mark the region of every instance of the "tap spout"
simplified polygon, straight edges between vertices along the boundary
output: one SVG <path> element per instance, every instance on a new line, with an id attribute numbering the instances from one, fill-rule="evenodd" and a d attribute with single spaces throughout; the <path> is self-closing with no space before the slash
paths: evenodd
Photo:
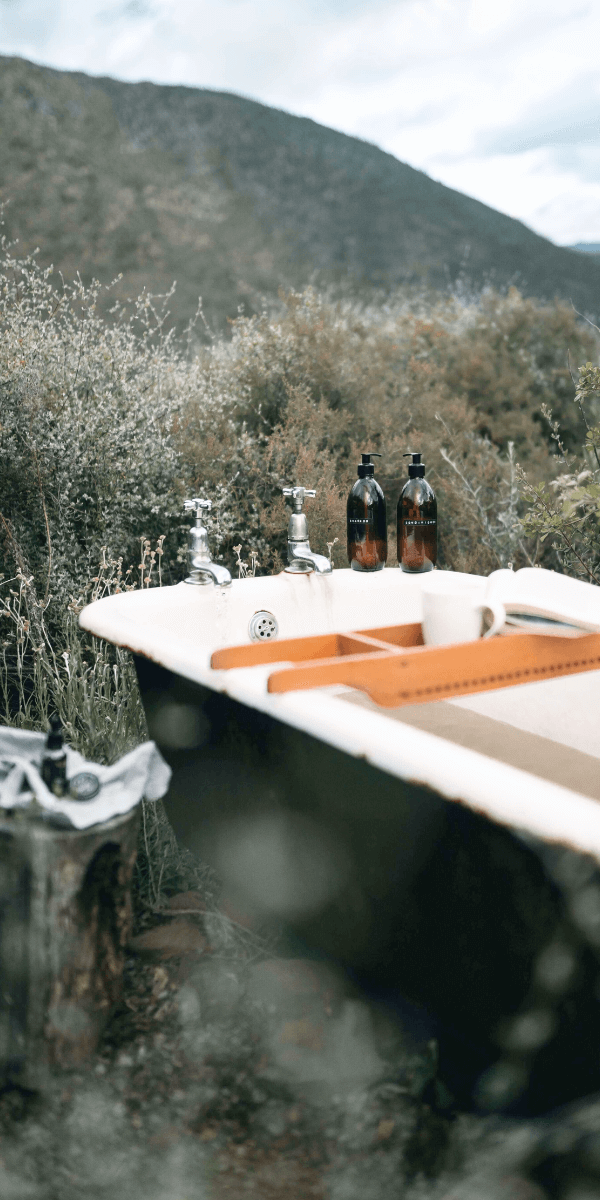
<path id="1" fill-rule="evenodd" d="M 216 586 L 225 587 L 231 585 L 232 579 L 230 572 L 226 567 L 196 555 L 190 555 L 190 562 L 191 572 L 185 582 L 198 585 L 207 585 L 212 581 Z"/>
<path id="2" fill-rule="evenodd" d="M 302 542 L 288 540 L 288 565 L 286 570 L 291 573 L 305 573 L 311 570 L 320 575 L 332 573 L 332 563 L 324 556 L 311 551 L 308 541 Z"/>

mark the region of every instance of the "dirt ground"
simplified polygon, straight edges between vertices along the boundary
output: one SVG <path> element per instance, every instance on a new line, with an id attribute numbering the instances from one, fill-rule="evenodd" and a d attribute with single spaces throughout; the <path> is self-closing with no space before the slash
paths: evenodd
<path id="1" fill-rule="evenodd" d="M 550 1120 L 530 1122 L 454 1114 L 436 1082 L 436 1044 L 411 1045 L 384 1014 L 367 1007 L 328 967 L 305 960 L 279 957 L 225 908 L 208 913 L 198 892 L 172 896 L 164 912 L 143 914 L 126 963 L 122 998 L 92 1061 L 76 1072 L 54 1074 L 39 1095 L 13 1086 L 0 1094 L 0 1200 L 245 1200 L 250 1196 L 265 1200 L 433 1200 L 591 1200 L 600 1194 L 600 1104 L 592 1100 Z"/>

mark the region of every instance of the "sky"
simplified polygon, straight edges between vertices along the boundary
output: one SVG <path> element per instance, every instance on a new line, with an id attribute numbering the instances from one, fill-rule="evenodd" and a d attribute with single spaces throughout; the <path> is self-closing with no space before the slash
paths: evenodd
<path id="1" fill-rule="evenodd" d="M 596 0 L 185 0 L 0 0 L 0 53 L 19 55 L 39 63 L 132 81 L 147 80 L 234 92 L 367 140 L 440 181 L 525 222 L 531 228 L 559 244 L 600 241 L 600 3 Z"/>

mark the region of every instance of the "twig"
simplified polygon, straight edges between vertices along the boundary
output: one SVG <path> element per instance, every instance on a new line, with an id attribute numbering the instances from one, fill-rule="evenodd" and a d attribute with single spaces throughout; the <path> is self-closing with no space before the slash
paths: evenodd
<path id="1" fill-rule="evenodd" d="M 156 905 L 158 897 L 155 887 L 152 865 L 152 861 L 148 841 L 147 831 L 146 812 L 144 804 L 142 804 L 142 818 L 144 842 L 151 888 L 154 896 L 154 901 Z"/>
<path id="2" fill-rule="evenodd" d="M 568 360 L 570 373 L 573 384 L 576 390 L 576 400 L 586 428 L 586 432 L 590 433 L 590 426 L 584 409 L 581 400 L 578 395 L 578 382 L 574 377 L 570 365 L 570 351 L 568 351 Z M 599 470 L 600 468 L 600 458 L 596 446 L 592 444 L 592 446 Z M 598 328 L 595 325 L 594 328 Z"/>
<path id="3" fill-rule="evenodd" d="M 576 314 L 584 320 L 594 329 L 600 334 L 600 328 L 593 323 L 589 318 L 579 312 L 575 307 L 571 300 L 572 307 Z"/>
<path id="4" fill-rule="evenodd" d="M 49 557 L 48 562 L 48 569 L 46 586 L 43 604 L 45 609 L 48 601 L 50 582 L 52 567 L 52 545 L 48 518 L 37 453 L 35 448 L 32 444 L 31 448 L 36 468 L 45 523 Z"/>
<path id="5" fill-rule="evenodd" d="M 562 528 L 556 531 L 565 541 L 570 551 L 577 559 L 580 563 L 585 573 L 589 575 L 590 579 L 596 584 L 600 584 L 600 580 L 596 576 L 590 567 L 588 566 L 574 547 L 568 536 Z M 539 502 L 549 516 L 553 516 L 552 511 L 540 495 L 538 497 Z"/>

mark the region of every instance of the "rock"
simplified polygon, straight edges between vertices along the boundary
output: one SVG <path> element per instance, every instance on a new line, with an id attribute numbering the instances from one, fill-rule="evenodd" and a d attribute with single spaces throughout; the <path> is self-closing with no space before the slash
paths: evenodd
<path id="1" fill-rule="evenodd" d="M 339 1011 L 344 997 L 345 985 L 335 971 L 326 964 L 305 959 L 283 959 L 273 958 L 254 965 L 249 972 L 248 992 L 250 999 L 256 1002 L 276 1007 L 282 1016 L 290 1020 L 306 1017 L 331 1017 L 335 1011 Z"/>
<path id="2" fill-rule="evenodd" d="M 193 993 L 198 997 L 198 1014 L 202 1013 L 202 1019 L 212 1021 L 226 1016 L 235 1009 L 243 996 L 244 988 L 235 967 L 225 962 L 208 958 L 201 963 L 186 980 L 184 995 L 187 999 L 186 1012 L 193 1013 L 194 1007 L 190 999 Z"/>
<path id="3" fill-rule="evenodd" d="M 376 1047 L 371 1016 L 365 1004 L 346 995 L 344 984 L 330 967 L 325 964 L 304 959 L 271 959 L 255 965 L 249 971 L 248 996 L 256 1004 L 256 1018 L 260 1026 L 271 1069 L 284 1080 L 304 1087 L 312 1085 L 317 1103 L 341 1088 L 369 1085 L 384 1073 L 385 1067 Z"/>
<path id="4" fill-rule="evenodd" d="M 130 944 L 131 948 L 139 954 L 155 956 L 163 960 L 174 957 L 202 954 L 208 947 L 207 939 L 194 922 L 184 917 L 178 917 L 165 924 L 159 925 L 131 939 Z"/>

